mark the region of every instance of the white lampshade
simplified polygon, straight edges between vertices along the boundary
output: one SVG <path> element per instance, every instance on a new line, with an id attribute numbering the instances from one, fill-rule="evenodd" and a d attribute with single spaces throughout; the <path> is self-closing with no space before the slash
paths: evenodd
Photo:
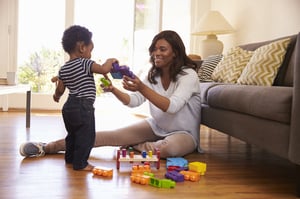
<path id="1" fill-rule="evenodd" d="M 206 13 L 205 13 L 203 17 L 200 20 L 195 30 L 192 34 L 195 35 L 206 35 L 207 37 L 205 41 L 204 39 L 200 45 L 201 51 L 201 57 L 205 58 L 210 55 L 219 54 L 221 54 L 223 50 L 223 44 L 222 42 L 218 40 L 216 35 L 223 34 L 228 34 L 234 32 L 233 28 L 227 21 L 221 13 L 217 11 L 210 11 Z"/>

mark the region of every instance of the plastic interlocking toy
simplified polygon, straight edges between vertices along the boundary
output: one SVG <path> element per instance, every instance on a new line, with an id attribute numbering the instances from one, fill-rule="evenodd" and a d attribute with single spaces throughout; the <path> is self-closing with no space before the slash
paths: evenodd
<path id="1" fill-rule="evenodd" d="M 126 76 L 127 76 L 133 79 L 134 77 L 135 79 L 135 76 L 132 71 L 130 71 L 129 67 L 125 65 L 120 66 L 117 62 L 115 62 L 111 65 L 113 66 L 110 73 L 111 73 L 112 77 L 115 79 L 122 79 L 124 74 Z"/>

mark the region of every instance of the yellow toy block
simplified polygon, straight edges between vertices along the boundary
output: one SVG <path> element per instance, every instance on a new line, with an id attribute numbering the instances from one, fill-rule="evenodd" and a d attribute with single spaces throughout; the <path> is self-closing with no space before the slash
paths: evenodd
<path id="1" fill-rule="evenodd" d="M 190 162 L 188 166 L 190 171 L 194 171 L 200 173 L 200 175 L 205 175 L 207 165 L 206 167 L 206 163 L 200 162 Z"/>

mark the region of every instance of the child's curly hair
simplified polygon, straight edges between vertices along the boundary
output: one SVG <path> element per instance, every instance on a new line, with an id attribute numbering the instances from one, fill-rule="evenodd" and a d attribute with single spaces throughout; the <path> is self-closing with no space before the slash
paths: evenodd
<path id="1" fill-rule="evenodd" d="M 62 39 L 62 45 L 65 52 L 70 53 L 75 49 L 77 41 L 78 42 L 84 42 L 85 46 L 86 45 L 90 44 L 92 37 L 92 32 L 90 32 L 87 28 L 77 25 L 73 25 L 64 31 Z"/>

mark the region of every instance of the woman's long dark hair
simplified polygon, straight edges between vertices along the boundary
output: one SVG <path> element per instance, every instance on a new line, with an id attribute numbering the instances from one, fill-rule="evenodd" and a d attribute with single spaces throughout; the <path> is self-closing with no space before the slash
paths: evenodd
<path id="1" fill-rule="evenodd" d="M 186 53 L 184 44 L 182 40 L 178 34 L 175 31 L 167 30 L 159 33 L 154 37 L 151 44 L 149 48 L 150 59 L 150 63 L 153 64 L 148 73 L 148 79 L 150 83 L 156 84 L 157 82 L 155 79 L 155 77 L 161 74 L 161 69 L 156 67 L 154 62 L 154 58 L 152 54 L 155 48 L 155 46 L 158 40 L 163 39 L 167 41 L 170 44 L 175 55 L 170 67 L 170 76 L 172 81 L 176 81 L 176 78 L 178 74 L 185 74 L 183 70 L 185 68 L 193 68 L 196 72 L 198 68 L 196 63 L 189 58 Z"/>

